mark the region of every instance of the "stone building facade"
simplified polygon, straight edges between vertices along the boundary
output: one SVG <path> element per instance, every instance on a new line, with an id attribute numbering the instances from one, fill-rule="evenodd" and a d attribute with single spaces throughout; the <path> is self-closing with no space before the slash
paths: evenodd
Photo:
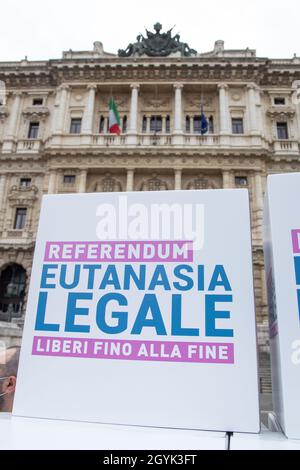
<path id="1" fill-rule="evenodd" d="M 96 42 L 92 51 L 66 51 L 60 59 L 40 61 L 0 62 L 0 331 L 9 344 L 20 340 L 41 201 L 43 194 L 68 193 L 247 187 L 250 194 L 252 225 L 254 276 L 259 343 L 261 350 L 267 350 L 267 302 L 262 244 L 262 221 L 263 199 L 267 174 L 300 171 L 299 147 L 300 141 L 300 101 L 297 96 L 300 83 L 300 58 L 274 60 L 257 57 L 254 50 L 225 50 L 223 41 L 217 41 L 212 52 L 187 55 L 179 50 L 163 56 L 150 57 L 146 54 L 138 53 L 124 57 L 104 52 L 102 43 Z M 121 117 L 121 135 L 108 134 L 108 100 L 113 96 Z M 209 124 L 209 133 L 201 134 L 200 119 L 201 105 Z"/>

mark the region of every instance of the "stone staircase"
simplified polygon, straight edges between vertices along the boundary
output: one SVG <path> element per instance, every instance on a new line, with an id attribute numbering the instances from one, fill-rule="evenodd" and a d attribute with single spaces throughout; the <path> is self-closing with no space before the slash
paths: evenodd
<path id="1" fill-rule="evenodd" d="M 263 394 L 271 394 L 272 392 L 271 374 L 270 363 L 270 357 L 269 353 L 264 352 L 260 352 L 259 355 L 259 367 L 260 389 L 260 393 Z"/>

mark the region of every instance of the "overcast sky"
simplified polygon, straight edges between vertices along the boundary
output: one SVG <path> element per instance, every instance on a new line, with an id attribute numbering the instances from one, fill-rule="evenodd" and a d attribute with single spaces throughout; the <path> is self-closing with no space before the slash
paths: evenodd
<path id="1" fill-rule="evenodd" d="M 119 48 L 126 48 L 129 42 L 133 42 L 139 32 L 144 33 L 144 27 L 151 29 L 155 22 L 160 21 L 166 30 L 175 25 L 174 32 L 180 32 L 181 39 L 199 52 L 211 51 L 215 40 L 224 39 L 226 48 L 256 48 L 258 56 L 277 58 L 291 58 L 295 52 L 300 57 L 300 0 L 134 0 L 0 0 L 0 61 L 19 60 L 27 55 L 29 60 L 60 58 L 63 50 L 91 50 L 94 41 L 102 41 L 106 51 L 116 53 Z"/>

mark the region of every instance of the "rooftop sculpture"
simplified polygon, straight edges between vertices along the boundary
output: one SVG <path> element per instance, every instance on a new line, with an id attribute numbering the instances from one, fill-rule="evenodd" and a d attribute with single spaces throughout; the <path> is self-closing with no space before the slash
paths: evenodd
<path id="1" fill-rule="evenodd" d="M 172 37 L 172 28 L 166 32 L 161 33 L 162 27 L 161 23 L 155 23 L 154 28 L 155 32 L 151 32 L 146 29 L 146 38 L 140 33 L 137 37 L 137 42 L 129 44 L 125 50 L 120 49 L 118 52 L 118 57 L 129 57 L 138 55 L 139 56 L 146 55 L 150 57 L 161 57 L 168 56 L 173 53 L 180 52 L 181 56 L 188 57 L 198 54 L 196 50 L 190 48 L 187 43 L 180 42 L 180 35 L 178 34 Z"/>

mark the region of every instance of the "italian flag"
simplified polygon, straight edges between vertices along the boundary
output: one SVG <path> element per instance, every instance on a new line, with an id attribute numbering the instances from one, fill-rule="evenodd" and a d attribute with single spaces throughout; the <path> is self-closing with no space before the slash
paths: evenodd
<path id="1" fill-rule="evenodd" d="M 111 98 L 109 104 L 109 133 L 120 134 L 121 130 L 120 129 L 120 119 L 116 104 L 113 98 Z"/>

